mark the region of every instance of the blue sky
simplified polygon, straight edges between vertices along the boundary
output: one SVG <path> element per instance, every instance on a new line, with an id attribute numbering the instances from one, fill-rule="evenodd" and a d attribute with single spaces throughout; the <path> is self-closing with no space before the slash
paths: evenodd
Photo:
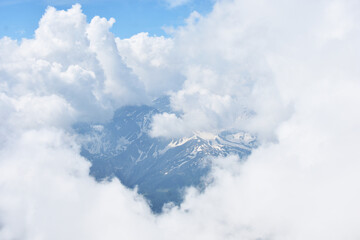
<path id="1" fill-rule="evenodd" d="M 105 0 L 101 1 L 89 0 L 80 0 L 76 1 L 70 0 L 0 0 L 0 14 L 1 18 L 0 27 L 0 38 L 6 36 L 18 39 L 32 37 L 40 19 L 48 5 L 54 6 L 58 9 L 68 9 L 72 4 L 81 3 L 84 12 L 87 16 L 89 22 L 92 17 L 97 15 L 108 18 L 113 17 L 117 20 L 111 31 L 117 36 L 124 38 L 129 37 L 139 32 L 148 32 L 152 35 L 166 35 L 162 28 L 165 26 L 178 26 L 184 23 L 184 19 L 187 18 L 192 11 L 197 11 L 202 14 L 208 13 L 212 9 L 213 0 L 191 0 L 184 4 L 176 7 L 170 8 L 166 0 Z"/>

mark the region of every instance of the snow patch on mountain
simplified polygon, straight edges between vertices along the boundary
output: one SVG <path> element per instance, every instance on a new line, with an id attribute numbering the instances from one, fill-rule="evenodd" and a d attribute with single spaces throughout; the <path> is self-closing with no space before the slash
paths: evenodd
<path id="1" fill-rule="evenodd" d="M 163 109 L 169 110 L 169 101 L 163 99 L 155 101 L 153 106 L 128 106 L 120 108 L 116 111 L 112 120 L 102 124 L 94 124 L 78 123 L 73 127 L 77 131 L 82 147 L 81 154 L 93 164 L 89 173 L 99 181 L 116 177 L 125 185 L 130 188 L 138 187 L 138 191 L 148 199 L 154 212 L 160 212 L 164 204 L 171 202 L 175 204 L 181 204 L 184 188 L 191 186 L 201 188 L 205 187 L 203 181 L 212 166 L 208 158 L 221 156 L 236 155 L 243 159 L 250 153 L 252 148 L 256 147 L 256 138 L 245 132 L 233 131 L 221 132 L 217 134 L 208 132 L 194 132 L 192 136 L 179 138 L 154 138 L 149 135 L 153 115 L 162 113 Z"/>

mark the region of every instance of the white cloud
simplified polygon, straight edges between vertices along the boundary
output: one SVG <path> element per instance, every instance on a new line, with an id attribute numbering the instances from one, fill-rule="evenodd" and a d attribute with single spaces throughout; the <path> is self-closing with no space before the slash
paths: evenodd
<path id="1" fill-rule="evenodd" d="M 247 3 L 231 3 L 226 1 L 216 5 L 213 12 L 206 18 L 193 14 L 188 21 L 188 25 L 174 32 L 174 45 L 172 57 L 169 61 L 178 66 L 178 70 L 186 79 L 180 91 L 174 91 L 171 95 L 172 104 L 175 109 L 185 114 L 181 117 L 188 126 L 194 125 L 195 130 L 200 124 L 206 131 L 218 131 L 229 128 L 244 129 L 254 132 L 262 139 L 274 139 L 274 130 L 280 122 L 288 117 L 291 109 L 280 97 L 272 71 L 267 60 L 268 52 L 272 50 L 273 45 L 268 46 L 268 41 L 274 41 L 270 38 L 275 37 L 268 29 L 271 23 L 262 20 L 267 17 L 272 18 L 264 14 L 274 14 L 270 12 L 258 13 L 258 6 L 246 6 Z M 199 115 L 203 116 L 200 120 Z"/>
<path id="2" fill-rule="evenodd" d="M 191 128 L 186 127 L 182 119 L 178 118 L 175 114 L 171 113 L 171 114 L 167 113 L 163 113 L 161 114 L 155 115 L 153 119 L 157 124 L 153 126 L 149 134 L 153 137 L 159 137 L 171 135 L 177 137 L 181 137 L 186 136 L 191 134 Z"/>
<path id="3" fill-rule="evenodd" d="M 139 33 L 128 39 L 124 39 L 116 38 L 117 47 L 119 52 L 127 66 L 131 68 L 145 86 L 146 92 L 154 98 L 171 90 L 179 90 L 185 78 L 178 72 L 178 64 L 174 64 L 172 57 L 172 53 L 174 46 L 172 38 L 166 38 L 162 36 L 158 37 L 151 37 L 146 33 Z"/>
<path id="4" fill-rule="evenodd" d="M 120 106 L 128 104 L 137 104 L 147 102 L 148 98 L 143 85 L 139 80 L 123 62 L 116 49 L 115 37 L 108 30 L 114 22 L 113 18 L 108 21 L 95 16 L 89 25 L 86 21 L 86 16 L 82 13 L 80 5 L 74 5 L 70 10 L 57 12 L 55 8 L 49 7 L 40 21 L 39 26 L 35 33 L 35 39 L 24 39 L 19 43 L 8 38 L 0 39 L 0 47 L 2 54 L 0 67 L 1 71 L 2 86 L 8 96 L 17 97 L 29 94 L 40 96 L 57 95 L 67 101 L 79 116 L 78 120 L 105 120 L 111 117 L 113 110 Z"/>
<path id="5" fill-rule="evenodd" d="M 131 73 L 130 69 L 126 67 L 117 51 L 115 40 L 113 34 L 109 32 L 109 28 L 116 22 L 112 17 L 108 22 L 105 18 L 101 18 L 96 16 L 91 21 L 87 30 L 87 35 L 90 41 L 90 49 L 95 52 L 98 60 L 103 70 L 106 79 L 104 82 L 104 91 L 112 96 L 112 100 L 118 102 L 118 105 L 133 104 L 142 103 L 146 99 L 146 95 L 143 84 L 139 81 L 137 77 Z"/>
<path id="6" fill-rule="evenodd" d="M 17 42 L 5 37 L 0 43 L 0 239 L 7 239 L 279 239 L 359 239 L 360 170 L 358 140 L 360 133 L 359 93 L 360 89 L 359 49 L 360 31 L 358 26 L 360 5 L 355 1 L 220 1 L 209 16 L 190 21 L 188 26 L 176 30 L 172 39 L 158 38 L 140 34 L 128 39 L 115 39 L 109 31 L 113 21 L 96 17 L 88 24 L 78 5 L 67 11 L 57 11 L 50 7 L 40 22 L 35 38 Z M 181 208 L 171 207 L 161 216 L 152 215 L 143 198 L 117 181 L 97 183 L 88 175 L 89 163 L 79 155 L 79 147 L 74 136 L 68 128 L 74 121 L 104 119 L 118 106 L 143 100 L 170 90 L 173 109 L 184 113 L 179 117 L 169 113 L 156 116 L 152 135 L 157 136 L 179 135 L 193 131 L 216 131 L 226 128 L 243 128 L 257 133 L 263 138 L 277 141 L 265 142 L 240 164 L 235 157 L 215 159 L 211 184 L 203 194 L 191 188 Z M 161 75 L 162 70 L 165 76 L 177 76 L 175 83 L 166 83 L 165 78 L 149 80 L 152 74 Z M 152 81 L 163 86 L 159 92 L 151 85 Z"/>
<path id="7" fill-rule="evenodd" d="M 152 223 L 147 219 L 151 216 L 149 208 L 143 199 L 135 193 L 127 189 L 116 180 L 110 183 L 98 184 L 88 174 L 89 163 L 80 157 L 78 147 L 72 137 L 59 130 L 47 129 L 24 131 L 18 137 L 11 140 L 6 148 L 1 151 L 0 171 L 1 193 L 0 205 L 1 213 L 1 224 L 0 239 L 97 239 L 102 238 L 111 239 L 124 238 L 137 239 L 144 238 L 151 229 L 145 230 Z M 142 230 L 137 232 L 134 226 L 141 225 Z M 119 228 L 119 224 L 125 226 L 127 228 Z"/>

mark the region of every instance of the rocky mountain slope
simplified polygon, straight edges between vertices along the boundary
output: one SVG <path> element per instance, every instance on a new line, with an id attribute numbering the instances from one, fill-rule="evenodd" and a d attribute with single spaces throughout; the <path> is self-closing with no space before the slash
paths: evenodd
<path id="1" fill-rule="evenodd" d="M 209 157 L 224 156 L 231 154 L 236 154 L 243 158 L 248 155 L 256 143 L 254 138 L 245 132 L 223 132 L 218 135 L 196 131 L 191 137 L 175 139 L 152 138 L 148 135 L 153 114 L 164 112 L 169 112 L 168 101 L 165 97 L 156 101 L 153 106 L 129 106 L 118 109 L 115 113 L 112 121 L 104 124 L 90 124 L 80 123 L 73 127 L 81 135 L 82 147 L 81 154 L 93 163 L 90 172 L 98 181 L 117 177 L 125 185 L 131 188 L 138 186 L 138 191 L 147 198 L 154 212 L 160 212 L 164 204 L 168 202 L 180 204 L 182 200 L 182 191 L 185 187 L 192 186 L 201 187 L 202 179 L 210 171 Z"/>

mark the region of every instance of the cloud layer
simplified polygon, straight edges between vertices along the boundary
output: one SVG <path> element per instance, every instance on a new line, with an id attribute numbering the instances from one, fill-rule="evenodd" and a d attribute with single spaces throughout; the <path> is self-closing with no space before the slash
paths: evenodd
<path id="1" fill-rule="evenodd" d="M 360 202 L 360 154 L 358 143 L 360 117 L 359 102 L 360 83 L 359 14 L 360 7 L 358 1 L 223 1 L 216 2 L 212 12 L 207 17 L 194 13 L 187 19 L 187 26 L 174 30 L 172 38 L 152 37 L 143 32 L 128 39 L 118 39 L 109 31 L 115 20 L 96 17 L 88 23 L 78 4 L 63 12 L 49 7 L 39 23 L 34 39 L 25 39 L 20 42 L 7 38 L 0 39 L 0 239 L 285 239 L 359 239 Z M 144 199 L 134 191 L 126 189 L 119 181 L 97 183 L 88 175 L 89 164 L 80 154 L 76 136 L 70 126 L 77 121 L 104 121 L 110 117 L 115 109 L 122 105 L 148 103 L 152 99 L 166 93 L 171 96 L 171 107 L 180 114 L 165 114 L 154 117 L 152 136 L 183 136 L 195 131 L 219 131 L 225 129 L 244 129 L 258 135 L 262 145 L 251 154 L 245 163 L 241 163 L 234 157 L 214 160 L 208 188 L 202 193 L 189 188 L 185 201 L 180 208 L 169 206 L 161 216 L 153 215 Z"/>

